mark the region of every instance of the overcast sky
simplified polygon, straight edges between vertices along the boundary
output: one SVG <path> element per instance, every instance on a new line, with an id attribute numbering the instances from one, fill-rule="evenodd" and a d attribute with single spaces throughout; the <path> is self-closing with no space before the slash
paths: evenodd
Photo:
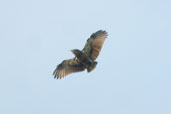
<path id="1" fill-rule="evenodd" d="M 0 114 L 171 114 L 171 0 L 81 0 L 1 0 L 0 3 Z M 99 62 L 97 68 L 90 73 L 85 72 L 75 73 L 70 75 L 60 80 L 53 79 L 52 73 L 55 68 L 62 60 L 74 57 L 70 50 L 73 49 L 82 49 L 84 46 L 88 37 L 94 32 L 101 29 L 107 31 L 109 35 L 104 44 L 101 53 L 97 60 Z"/>

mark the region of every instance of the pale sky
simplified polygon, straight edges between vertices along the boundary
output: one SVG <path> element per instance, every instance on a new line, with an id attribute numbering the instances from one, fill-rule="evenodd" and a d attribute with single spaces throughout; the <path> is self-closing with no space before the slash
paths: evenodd
<path id="1" fill-rule="evenodd" d="M 171 0 L 83 0 L 18 0 L 0 0 L 0 7 L 0 70 L 0 114 L 171 114 L 171 25 Z M 97 60 L 99 62 L 97 68 L 90 73 L 85 72 L 75 73 L 70 75 L 60 80 L 54 80 L 52 74 L 55 68 L 61 61 L 74 57 L 70 50 L 73 49 L 82 49 L 84 46 L 88 37 L 94 32 L 101 29 L 107 31 L 109 35 L 105 42 L 100 55 Z"/>

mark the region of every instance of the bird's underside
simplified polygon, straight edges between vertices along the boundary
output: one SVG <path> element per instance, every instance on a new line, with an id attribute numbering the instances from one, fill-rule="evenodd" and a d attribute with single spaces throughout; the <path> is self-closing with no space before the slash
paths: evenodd
<path id="1" fill-rule="evenodd" d="M 95 61 L 99 54 L 101 50 L 102 46 L 104 42 L 107 37 L 107 32 L 105 31 L 99 30 L 91 35 L 88 39 L 84 47 L 81 51 L 77 49 L 72 50 L 72 52 L 75 56 L 74 58 L 62 61 L 56 68 L 53 73 L 54 77 L 55 78 L 60 79 L 68 75 L 69 74 L 76 72 L 80 72 L 85 70 L 86 68 L 88 72 L 90 72 L 96 68 L 97 62 Z"/>

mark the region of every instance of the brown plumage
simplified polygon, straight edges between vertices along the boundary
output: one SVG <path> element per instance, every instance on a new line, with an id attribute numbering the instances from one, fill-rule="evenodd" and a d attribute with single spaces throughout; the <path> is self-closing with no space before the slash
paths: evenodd
<path id="1" fill-rule="evenodd" d="M 72 59 L 65 60 L 60 64 L 58 65 L 53 73 L 54 77 L 55 78 L 60 79 L 67 75 L 71 73 L 83 71 L 84 71 L 86 68 L 88 72 L 92 72 L 91 71 L 96 68 L 97 62 L 95 61 L 98 56 L 100 52 L 104 42 L 107 37 L 107 32 L 105 31 L 99 30 L 91 35 L 82 51 L 81 51 L 77 49 L 72 50 L 72 53 L 76 56 Z"/>

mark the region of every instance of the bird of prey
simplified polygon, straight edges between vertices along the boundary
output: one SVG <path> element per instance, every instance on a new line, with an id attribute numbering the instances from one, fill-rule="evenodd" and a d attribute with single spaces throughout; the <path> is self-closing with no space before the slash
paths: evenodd
<path id="1" fill-rule="evenodd" d="M 95 61 L 98 56 L 100 52 L 104 42 L 108 35 L 106 31 L 100 30 L 91 35 L 88 39 L 86 43 L 86 44 L 82 50 L 75 49 L 71 50 L 72 52 L 75 56 L 74 58 L 62 61 L 56 68 L 53 73 L 54 77 L 55 78 L 60 79 L 64 77 L 69 74 L 76 72 L 85 71 L 83 70 L 87 69 L 87 72 L 91 72 L 96 66 L 98 62 L 96 61 Z"/>

